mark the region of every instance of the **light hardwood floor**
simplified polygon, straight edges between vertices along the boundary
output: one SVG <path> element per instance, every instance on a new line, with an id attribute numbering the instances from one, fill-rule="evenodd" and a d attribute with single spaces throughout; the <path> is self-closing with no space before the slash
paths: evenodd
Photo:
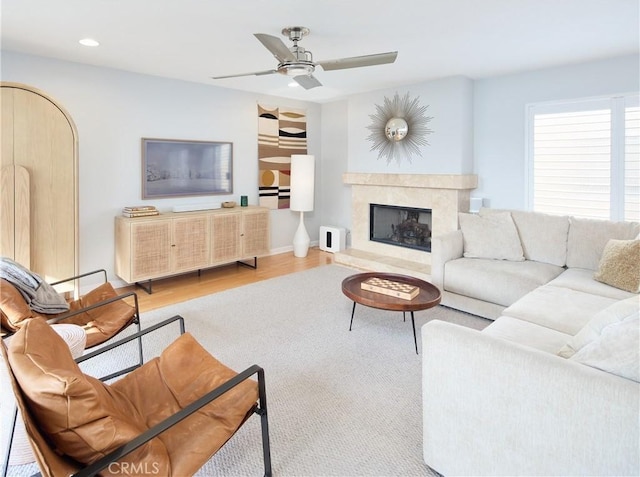
<path id="1" fill-rule="evenodd" d="M 293 252 L 289 252 L 265 257 L 258 259 L 258 266 L 255 270 L 235 263 L 201 271 L 200 275 L 196 272 L 189 273 L 169 278 L 152 281 L 152 294 L 148 294 L 141 288 L 133 286 L 119 288 L 118 292 L 136 291 L 141 312 L 147 311 L 236 287 L 308 269 L 333 263 L 333 254 L 323 251 L 315 247 L 309 249 L 308 257 L 300 258 L 294 257 Z"/>

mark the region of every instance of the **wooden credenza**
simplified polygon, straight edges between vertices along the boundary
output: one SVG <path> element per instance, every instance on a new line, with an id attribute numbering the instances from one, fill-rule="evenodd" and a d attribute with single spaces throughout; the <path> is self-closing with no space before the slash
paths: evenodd
<path id="1" fill-rule="evenodd" d="M 132 218 L 115 217 L 115 273 L 128 283 L 136 283 L 216 266 L 222 264 L 256 258 L 270 254 L 269 208 L 251 206 L 195 212 L 165 213 L 156 216 Z"/>

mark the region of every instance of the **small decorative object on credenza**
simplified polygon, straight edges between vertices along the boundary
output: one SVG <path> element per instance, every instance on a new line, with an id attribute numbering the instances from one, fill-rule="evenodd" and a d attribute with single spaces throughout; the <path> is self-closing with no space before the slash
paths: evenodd
<path id="1" fill-rule="evenodd" d="M 233 208 L 236 206 L 236 202 L 234 201 L 225 201 L 221 203 L 221 206 L 224 208 Z"/>
<path id="2" fill-rule="evenodd" d="M 361 288 L 365 290 L 407 300 L 411 300 L 419 294 L 419 287 L 410 284 L 383 279 L 375 277 L 371 277 L 361 283 Z"/>
<path id="3" fill-rule="evenodd" d="M 159 211 L 157 210 L 155 206 L 149 206 L 128 206 L 124 207 L 122 213 L 124 217 L 137 217 L 152 216 L 159 215 Z"/>

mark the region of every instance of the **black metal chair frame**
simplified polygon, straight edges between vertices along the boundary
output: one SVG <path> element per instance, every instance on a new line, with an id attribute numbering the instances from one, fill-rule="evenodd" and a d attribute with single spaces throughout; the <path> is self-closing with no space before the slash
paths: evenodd
<path id="1" fill-rule="evenodd" d="M 252 411 L 260 416 L 265 477 L 272 477 L 272 472 L 268 424 L 266 392 L 264 369 L 257 365 L 252 365 L 232 378 L 158 424 L 152 427 L 128 443 L 123 445 L 94 463 L 82 468 L 72 476 L 77 477 L 85 477 L 94 476 L 107 467 L 146 443 L 230 390 L 257 373 L 258 381 L 259 400 Z M 80 363 L 136 339 L 176 321 L 179 322 L 181 335 L 185 333 L 184 318 L 180 314 L 159 323 L 78 358 L 74 361 Z M 128 373 L 133 369 L 128 369 L 99 379 L 103 381 Z M 10 447 L 7 452 L 3 477 L 7 475 Z M 14 413 L 14 425 L 18 410 L 16 406 Z M 13 439 L 13 427 L 10 438 Z"/>

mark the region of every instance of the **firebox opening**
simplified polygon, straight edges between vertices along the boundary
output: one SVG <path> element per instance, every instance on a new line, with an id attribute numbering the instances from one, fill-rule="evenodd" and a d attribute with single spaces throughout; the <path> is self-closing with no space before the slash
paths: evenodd
<path id="1" fill-rule="evenodd" d="M 375 204 L 370 204 L 370 240 L 378 242 L 431 252 L 432 213 L 431 209 Z"/>

